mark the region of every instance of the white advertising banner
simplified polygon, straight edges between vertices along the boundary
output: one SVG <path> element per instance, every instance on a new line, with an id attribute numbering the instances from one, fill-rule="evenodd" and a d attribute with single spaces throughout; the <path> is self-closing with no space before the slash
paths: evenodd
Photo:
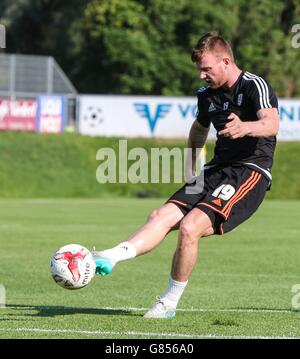
<path id="1" fill-rule="evenodd" d="M 279 99 L 279 107 L 280 123 L 280 127 L 279 132 L 277 138 L 282 141 L 300 141 L 300 99 Z"/>
<path id="2" fill-rule="evenodd" d="M 197 109 L 197 99 L 192 97 L 177 97 L 115 96 L 80 96 L 79 101 L 79 122 L 78 129 L 81 134 L 96 136 L 114 136 L 137 137 L 165 137 L 170 138 L 183 137 L 187 136 L 191 125 L 194 120 Z"/>
<path id="3" fill-rule="evenodd" d="M 93 136 L 139 137 L 176 138 L 186 138 L 197 113 L 197 97 L 178 97 L 144 96 L 83 95 L 78 98 L 79 103 L 78 112 L 78 130 L 81 134 Z M 280 99 L 279 103 L 280 123 L 279 140 L 300 140 L 300 100 Z M 210 139 L 215 138 L 215 131 L 212 127 L 209 134 Z"/>

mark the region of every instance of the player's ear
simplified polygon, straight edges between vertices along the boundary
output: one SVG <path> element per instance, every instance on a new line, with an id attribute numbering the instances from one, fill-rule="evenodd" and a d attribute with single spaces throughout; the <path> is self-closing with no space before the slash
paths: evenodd
<path id="1" fill-rule="evenodd" d="M 228 57 L 224 57 L 222 60 L 225 65 L 228 66 L 230 63 L 230 58 Z"/>

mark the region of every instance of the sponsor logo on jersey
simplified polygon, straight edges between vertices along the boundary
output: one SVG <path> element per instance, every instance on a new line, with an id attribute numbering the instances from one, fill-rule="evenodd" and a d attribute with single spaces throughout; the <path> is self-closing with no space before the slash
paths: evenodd
<path id="1" fill-rule="evenodd" d="M 216 109 L 213 103 L 211 102 L 210 106 L 209 107 L 208 112 L 211 112 L 216 110 Z"/>
<path id="2" fill-rule="evenodd" d="M 229 106 L 229 102 L 225 102 L 223 105 L 223 110 L 227 110 Z"/>
<path id="3" fill-rule="evenodd" d="M 237 103 L 239 107 L 240 106 L 241 106 L 243 99 L 243 94 L 242 93 L 238 95 Z"/>

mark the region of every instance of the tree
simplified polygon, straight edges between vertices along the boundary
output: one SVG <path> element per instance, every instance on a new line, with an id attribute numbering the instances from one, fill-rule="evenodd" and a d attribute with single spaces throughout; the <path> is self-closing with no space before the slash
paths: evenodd
<path id="1" fill-rule="evenodd" d="M 7 27 L 7 52 L 50 55 L 54 56 L 79 91 L 83 93 L 149 94 L 158 95 L 193 95 L 201 84 L 194 65 L 190 59 L 190 53 L 200 36 L 208 31 L 217 30 L 232 44 L 237 63 L 241 68 L 258 74 L 268 79 L 279 96 L 300 96 L 300 66 L 299 57 L 300 49 L 296 49 L 291 46 L 292 26 L 300 22 L 300 5 L 298 0 L 238 0 L 212 0 L 208 2 L 204 0 L 82 0 L 65 1 L 55 0 L 4 0 L 0 3 L 1 23 Z"/>

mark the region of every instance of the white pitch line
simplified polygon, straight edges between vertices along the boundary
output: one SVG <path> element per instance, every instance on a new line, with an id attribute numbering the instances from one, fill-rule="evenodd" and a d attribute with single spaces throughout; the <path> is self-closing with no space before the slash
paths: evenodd
<path id="1" fill-rule="evenodd" d="M 126 312 L 135 311 L 146 311 L 150 308 L 134 307 L 81 307 L 47 306 L 28 306 L 24 307 L 20 306 L 9 306 L 1 309 L 31 310 L 81 310 L 86 311 L 90 310 L 109 311 L 128 311 Z M 179 308 L 175 311 L 180 312 L 225 312 L 234 313 L 271 313 L 294 314 L 300 314 L 300 311 L 283 309 L 255 309 L 247 308 L 249 309 L 237 308 L 238 309 L 230 308 L 225 308 L 221 309 L 215 308 Z"/>
<path id="2" fill-rule="evenodd" d="M 270 278 L 274 278 L 278 279 L 279 278 L 283 278 L 292 280 L 295 279 L 299 279 L 299 275 L 293 275 L 277 274 L 257 273 L 234 273 L 206 272 L 201 272 L 200 275 L 205 277 L 209 276 L 213 276 L 220 277 L 218 276 L 227 277 L 254 277 L 257 279 Z"/>
<path id="3" fill-rule="evenodd" d="M 300 339 L 300 337 L 274 336 L 246 336 L 242 335 L 234 336 L 228 336 L 209 334 L 199 334 L 201 335 L 194 334 L 172 333 L 163 333 L 141 332 L 130 331 L 126 332 L 102 331 L 81 330 L 63 329 L 54 329 L 32 328 L 28 328 L 16 328 L 14 329 L 10 328 L 6 329 L 4 328 L 0 328 L 0 331 L 5 332 L 28 332 L 43 333 L 78 334 L 86 335 L 105 336 L 117 335 L 121 336 L 133 336 L 156 337 L 175 337 L 179 338 L 202 339 Z"/>

